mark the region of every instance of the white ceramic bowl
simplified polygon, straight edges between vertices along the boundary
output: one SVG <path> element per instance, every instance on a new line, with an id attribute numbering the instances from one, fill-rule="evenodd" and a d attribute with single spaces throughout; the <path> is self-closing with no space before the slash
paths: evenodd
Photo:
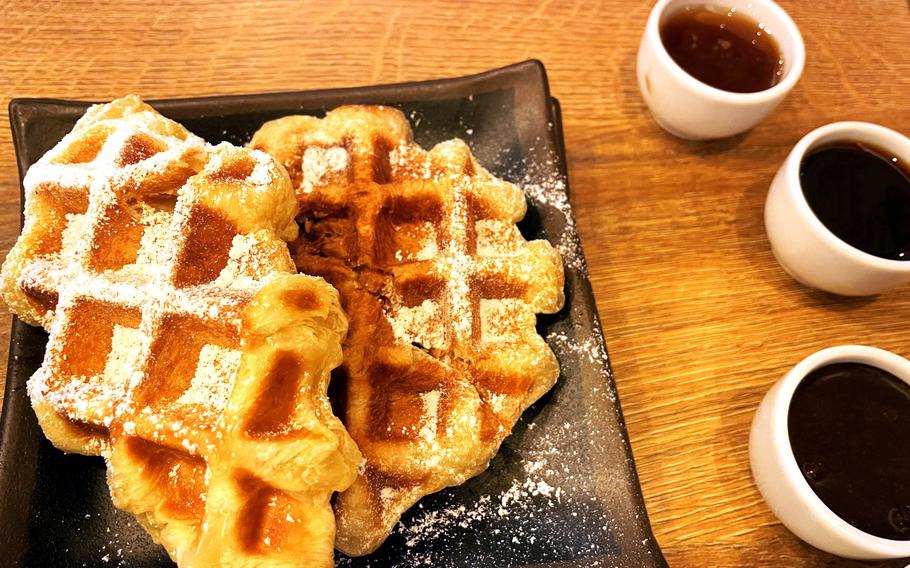
<path id="1" fill-rule="evenodd" d="M 795 85 L 804 69 L 805 49 L 799 30 L 784 10 L 771 0 L 659 0 L 651 11 L 640 45 L 637 64 L 637 74 L 639 87 L 646 103 L 657 122 L 668 132 L 682 138 L 695 140 L 727 137 L 741 133 L 751 128 L 769 114 Z M 783 79 L 771 88 L 753 93 L 737 93 L 717 89 L 694 78 L 675 63 L 661 42 L 660 27 L 666 16 L 686 7 L 705 4 L 719 6 L 725 9 L 735 8 L 739 13 L 748 15 L 759 22 L 776 38 L 784 56 Z"/>
<path id="2" fill-rule="evenodd" d="M 750 460 L 754 480 L 766 502 L 774 513 L 789 530 L 808 543 L 818 548 L 842 557 L 871 560 L 910 557 L 910 542 L 885 539 L 863 532 L 840 518 L 823 503 L 805 480 L 796 461 L 790 443 L 788 429 L 788 416 L 791 400 L 798 385 L 811 371 L 828 364 L 848 362 L 858 362 L 881 368 L 910 384 L 910 361 L 893 353 L 872 347 L 848 345 L 829 348 L 816 352 L 799 363 L 771 388 L 760 405 L 753 420 L 749 443 Z"/>
<path id="3" fill-rule="evenodd" d="M 778 171 L 771 185 L 766 201 L 764 214 L 766 231 L 774 254 L 781 266 L 794 278 L 803 284 L 840 295 L 853 296 L 872 295 L 910 282 L 910 262 L 880 258 L 853 247 L 836 236 L 815 216 L 804 196 L 799 179 L 800 164 L 807 153 L 822 145 L 841 140 L 850 140 L 868 143 L 894 153 L 903 163 L 910 163 L 910 139 L 888 128 L 864 122 L 839 122 L 823 126 L 807 134 L 793 149 Z"/>

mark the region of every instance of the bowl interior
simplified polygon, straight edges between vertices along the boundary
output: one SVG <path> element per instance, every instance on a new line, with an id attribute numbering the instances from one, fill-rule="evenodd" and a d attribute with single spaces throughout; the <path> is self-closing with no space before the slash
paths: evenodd
<path id="1" fill-rule="evenodd" d="M 783 83 L 794 70 L 802 65 L 801 61 L 804 56 L 803 43 L 795 24 L 786 12 L 776 4 L 768 0 L 667 0 L 661 9 L 657 22 L 658 28 L 662 27 L 668 18 L 685 9 L 706 6 L 723 13 L 738 13 L 749 17 L 758 23 L 762 33 L 767 33 L 775 38 L 783 56 L 783 75 L 775 87 Z"/>
<path id="2" fill-rule="evenodd" d="M 892 551 L 898 551 L 897 555 L 910 555 L 910 540 L 898 540 L 883 538 L 864 531 L 849 523 L 832 510 L 816 492 L 805 478 L 792 447 L 789 422 L 792 399 L 798 387 L 810 373 L 824 367 L 840 363 L 861 363 L 886 371 L 910 386 L 910 361 L 891 352 L 876 348 L 864 346 L 837 346 L 819 351 L 804 360 L 791 370 L 783 382 L 782 404 L 778 419 L 782 422 L 780 431 L 785 433 L 785 443 L 789 459 L 788 475 L 798 483 L 800 492 L 811 508 L 814 516 L 821 517 L 832 531 L 844 540 L 861 543 L 867 547 Z"/>

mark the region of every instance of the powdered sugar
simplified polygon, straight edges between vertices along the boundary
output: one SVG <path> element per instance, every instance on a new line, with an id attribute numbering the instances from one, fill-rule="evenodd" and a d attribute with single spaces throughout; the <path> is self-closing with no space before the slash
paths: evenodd
<path id="1" fill-rule="evenodd" d="M 276 181 L 274 171 L 275 166 L 273 161 L 269 155 L 264 152 L 257 150 L 250 150 L 249 155 L 254 159 L 254 166 L 252 172 L 245 181 L 260 191 L 265 191 L 272 187 Z M 221 143 L 230 146 L 230 144 L 225 142 Z"/>
<path id="2" fill-rule="evenodd" d="M 241 355 L 240 351 L 227 349 L 212 345 L 204 345 L 200 351 L 196 371 L 187 390 L 176 400 L 177 404 L 195 405 L 204 407 L 218 414 L 225 408 L 232 389 L 236 373 L 240 365 Z"/>
<path id="3" fill-rule="evenodd" d="M 520 184 L 525 193 L 535 206 L 554 210 L 564 218 L 564 224 L 560 234 L 549 236 L 555 243 L 555 247 L 560 253 L 567 268 L 587 273 L 587 269 L 578 238 L 574 215 L 566 189 L 565 181 L 561 176 L 541 181 L 535 181 L 528 175 Z"/>
<path id="4" fill-rule="evenodd" d="M 430 443 L 434 442 L 436 438 L 439 415 L 439 405 L 441 393 L 437 390 L 420 394 L 423 405 L 423 412 L 422 423 L 419 435 L 426 441 Z"/>
<path id="5" fill-rule="evenodd" d="M 304 194 L 311 193 L 314 189 L 323 185 L 336 176 L 347 171 L 350 166 L 348 152 L 343 146 L 331 146 L 327 147 L 317 146 L 308 146 L 302 157 L 302 179 L 299 191 Z"/>
<path id="6" fill-rule="evenodd" d="M 153 266 L 163 266 L 171 262 L 171 256 L 174 251 L 173 246 L 175 237 L 171 220 L 172 214 L 166 211 L 158 211 L 150 209 L 143 209 L 143 221 L 144 229 L 134 266 L 138 268 Z"/>
<path id="7" fill-rule="evenodd" d="M 126 386 L 134 369 L 133 367 L 140 353 L 143 341 L 142 334 L 138 329 L 114 325 L 111 342 L 112 349 L 107 358 L 105 367 L 102 374 L 104 382 L 108 384 Z"/>
<path id="8" fill-rule="evenodd" d="M 421 304 L 413 307 L 399 306 L 387 316 L 397 340 L 405 344 L 416 343 L 428 348 L 444 348 L 448 345 L 441 314 L 439 312 L 439 304 L 427 298 Z"/>
<path id="9" fill-rule="evenodd" d="M 528 328 L 534 329 L 527 324 L 532 320 L 533 316 L 528 311 L 523 301 L 512 298 L 504 299 L 480 299 L 479 308 L 481 339 L 482 343 L 514 343 L 520 341 L 524 336 L 529 334 Z"/>
<path id="10" fill-rule="evenodd" d="M 62 242 L 60 256 L 69 259 L 74 259 L 80 246 L 84 245 L 86 234 L 87 236 L 87 216 L 83 214 L 77 214 L 69 213 L 65 215 L 66 225 L 62 235 Z"/>
<path id="11" fill-rule="evenodd" d="M 513 254 L 519 250 L 522 239 L 521 235 L 514 223 L 495 219 L 482 219 L 475 222 L 476 244 L 476 251 L 479 256 L 490 257 L 501 255 Z"/>

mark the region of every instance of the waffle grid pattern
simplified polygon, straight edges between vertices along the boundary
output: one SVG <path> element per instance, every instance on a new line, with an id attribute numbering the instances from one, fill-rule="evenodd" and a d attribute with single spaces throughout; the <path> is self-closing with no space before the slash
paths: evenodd
<path id="1" fill-rule="evenodd" d="M 525 198 L 519 189 L 492 176 L 474 161 L 465 143 L 453 139 L 426 152 L 413 143 L 407 121 L 397 110 L 381 107 L 342 107 L 323 118 L 288 117 L 265 124 L 249 145 L 269 152 L 287 168 L 298 193 L 302 234 L 293 247 L 299 270 L 323 276 L 339 289 L 352 328 L 344 345 L 345 359 L 335 402 L 345 424 L 367 459 L 355 484 L 335 500 L 339 531 L 335 546 L 350 555 L 366 554 L 380 545 L 403 512 L 424 495 L 461 482 L 484 470 L 524 409 L 550 388 L 558 375 L 558 362 L 535 329 L 536 313 L 557 311 L 562 305 L 563 270 L 558 254 L 546 241 L 525 242 L 515 224 L 525 215 Z"/>
<path id="2" fill-rule="evenodd" d="M 223 144 L 213 148 L 132 96 L 91 108 L 68 136 L 28 171 L 24 231 L 3 266 L 4 298 L 23 320 L 47 327 L 50 337 L 44 363 L 28 383 L 30 397 L 46 436 L 62 450 L 106 457 L 114 504 L 134 514 L 181 566 L 286 566 L 302 561 L 314 566 L 331 566 L 335 527 L 328 498 L 351 483 L 360 455 L 331 410 L 325 395 L 330 370 L 339 364 L 346 323 L 335 291 L 320 279 L 295 274 L 284 240 L 296 236 L 294 195 L 286 174 L 268 155 Z"/>

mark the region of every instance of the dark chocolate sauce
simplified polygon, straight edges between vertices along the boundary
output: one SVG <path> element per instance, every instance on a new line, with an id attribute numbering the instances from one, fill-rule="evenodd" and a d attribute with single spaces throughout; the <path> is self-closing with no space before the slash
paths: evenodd
<path id="1" fill-rule="evenodd" d="M 765 31 L 757 21 L 733 10 L 716 6 L 692 5 L 668 15 L 662 24 L 660 30 L 662 42 L 672 59 L 684 70 L 698 80 L 718 89 L 740 93 L 750 93 L 768 89 L 780 81 L 783 73 L 783 56 L 775 39 Z"/>
<path id="2" fill-rule="evenodd" d="M 863 143 L 844 141 L 826 145 L 812 151 L 803 158 L 800 168 L 800 180 L 803 192 L 813 212 L 826 227 L 842 240 L 854 247 L 878 257 L 895 260 L 910 260 L 910 169 L 893 154 Z"/>
<path id="3" fill-rule="evenodd" d="M 869 534 L 892 540 L 910 540 L 910 386 L 885 370 L 859 363 L 839 363 L 822 367 L 809 374 L 796 389 L 788 414 L 789 437 L 794 455 L 803 475 L 813 490 L 832 511 L 851 525 Z"/>

